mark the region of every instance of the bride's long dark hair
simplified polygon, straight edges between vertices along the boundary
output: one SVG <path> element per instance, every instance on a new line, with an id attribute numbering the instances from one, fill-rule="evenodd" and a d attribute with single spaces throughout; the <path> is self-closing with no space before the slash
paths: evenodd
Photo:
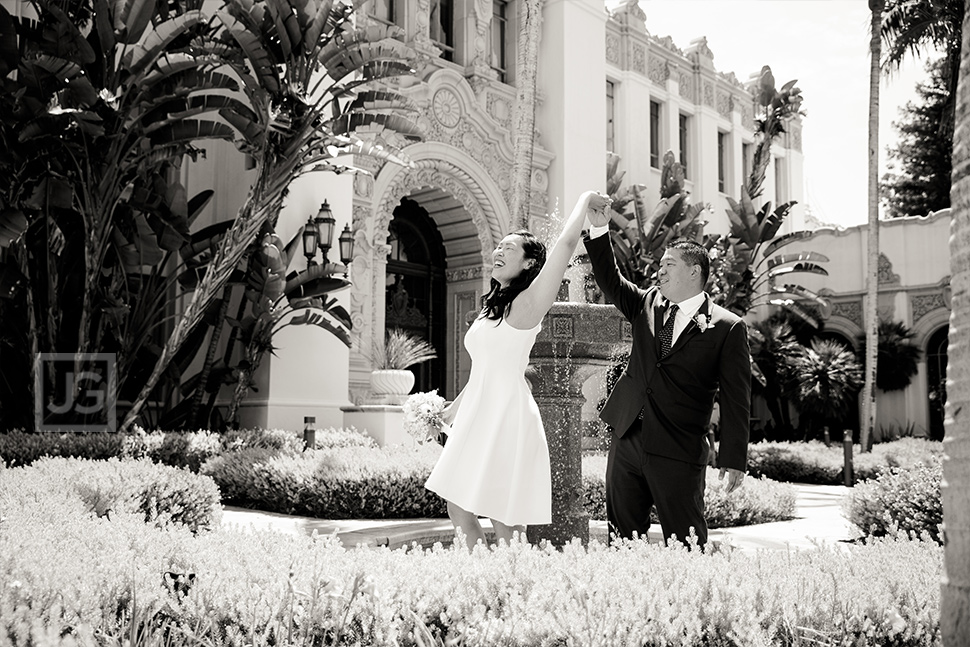
<path id="1" fill-rule="evenodd" d="M 522 239 L 522 249 L 525 258 L 534 260 L 531 267 L 526 268 L 510 281 L 509 285 L 503 288 L 499 282 L 492 277 L 490 284 L 490 291 L 481 298 L 482 314 L 489 319 L 498 320 L 507 315 L 516 296 L 529 287 L 533 281 L 538 275 L 546 260 L 546 248 L 532 233 L 526 230 L 519 230 L 511 233 Z"/>

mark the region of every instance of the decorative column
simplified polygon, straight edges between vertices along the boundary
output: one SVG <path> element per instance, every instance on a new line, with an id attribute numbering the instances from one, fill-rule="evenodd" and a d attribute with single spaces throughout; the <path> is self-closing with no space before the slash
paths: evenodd
<path id="1" fill-rule="evenodd" d="M 629 324 L 612 305 L 569 303 L 555 303 L 544 321 L 531 356 L 530 370 L 527 375 L 542 417 L 550 453 L 552 473 L 552 524 L 528 527 L 529 542 L 535 543 L 546 540 L 559 547 L 578 537 L 585 546 L 589 539 L 589 519 L 583 507 L 582 460 L 582 407 L 585 400 L 582 391 L 583 385 L 591 376 L 604 375 L 613 358 L 630 345 L 632 339 Z"/>

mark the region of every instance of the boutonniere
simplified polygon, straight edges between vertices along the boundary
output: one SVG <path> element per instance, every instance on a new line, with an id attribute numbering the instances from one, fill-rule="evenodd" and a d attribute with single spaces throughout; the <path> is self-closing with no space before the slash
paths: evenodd
<path id="1" fill-rule="evenodd" d="M 694 321 L 698 328 L 701 333 L 705 332 L 707 328 L 712 325 L 710 319 L 709 315 L 703 313 L 699 313 L 694 317 Z"/>

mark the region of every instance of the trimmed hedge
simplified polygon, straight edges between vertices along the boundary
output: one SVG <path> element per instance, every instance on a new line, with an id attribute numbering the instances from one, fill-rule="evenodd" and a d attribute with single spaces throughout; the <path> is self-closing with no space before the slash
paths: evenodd
<path id="1" fill-rule="evenodd" d="M 748 474 L 757 477 L 765 477 L 777 481 L 830 485 L 843 485 L 844 450 L 838 443 L 828 447 L 818 440 L 803 443 L 773 442 L 751 444 L 748 450 Z M 942 443 L 918 438 L 905 438 L 895 441 L 874 445 L 871 452 L 861 453 L 858 445 L 853 448 L 853 471 L 856 482 L 874 478 L 890 467 L 908 468 L 921 464 L 932 464 L 941 462 L 943 452 Z"/>
<path id="2" fill-rule="evenodd" d="M 158 431 L 148 432 L 136 426 L 134 431 L 126 434 L 101 432 L 87 433 L 27 433 L 17 430 L 0 434 L 0 463 L 10 467 L 28 465 L 43 457 L 69 457 L 96 460 L 112 458 L 146 458 L 158 463 L 185 468 L 197 473 L 206 460 L 230 451 L 252 448 L 303 450 L 302 433 L 278 429 L 245 429 L 216 433 L 206 430 L 188 432 L 178 431 L 170 432 Z M 377 447 L 375 440 L 352 429 L 319 429 L 316 435 L 316 448 Z"/>
<path id="3" fill-rule="evenodd" d="M 301 452 L 251 449 L 224 454 L 207 462 L 201 472 L 212 477 L 219 486 L 226 504 L 277 512 L 332 519 L 365 518 L 369 519 L 447 517 L 445 501 L 423 487 L 441 451 L 436 444 L 420 446 L 390 446 L 382 448 L 349 448 Z M 728 496 L 713 470 L 709 470 L 706 495 L 708 521 L 711 527 L 726 527 L 790 519 L 794 514 L 795 494 L 791 486 L 762 479 L 747 479 L 743 488 Z M 583 457 L 584 508 L 592 519 L 605 519 L 605 455 L 596 454 Z"/>

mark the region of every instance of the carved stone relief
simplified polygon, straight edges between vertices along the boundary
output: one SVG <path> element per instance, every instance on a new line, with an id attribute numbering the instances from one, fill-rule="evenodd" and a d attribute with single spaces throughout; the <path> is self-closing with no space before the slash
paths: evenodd
<path id="1" fill-rule="evenodd" d="M 371 175 L 362 173 L 355 174 L 353 183 L 355 195 L 364 198 L 371 198 L 373 191 L 373 178 Z"/>
<path id="2" fill-rule="evenodd" d="M 880 253 L 878 261 L 878 282 L 880 285 L 893 284 L 900 284 L 900 279 L 899 275 L 895 274 L 892 269 L 892 263 L 884 253 Z"/>
<path id="3" fill-rule="evenodd" d="M 741 124 L 748 130 L 754 130 L 754 125 L 753 106 L 749 100 L 745 100 L 741 102 L 740 110 L 741 114 Z"/>
<path id="4" fill-rule="evenodd" d="M 620 40 L 618 36 L 614 34 L 607 34 L 605 46 L 606 48 L 606 62 L 619 66 L 620 64 Z"/>
<path id="5" fill-rule="evenodd" d="M 446 87 L 437 90 L 432 99 L 432 112 L 436 120 L 443 126 L 447 128 L 453 128 L 457 126 L 462 118 L 463 112 L 461 102 L 459 98 L 454 91 Z"/>
<path id="6" fill-rule="evenodd" d="M 919 322 L 922 318 L 933 311 L 941 308 L 950 309 L 950 304 L 944 297 L 942 292 L 918 295 L 911 295 L 911 304 L 912 316 L 914 324 Z"/>
<path id="7" fill-rule="evenodd" d="M 720 91 L 717 93 L 716 106 L 717 112 L 721 115 L 726 117 L 729 116 L 733 108 L 733 100 L 731 94 Z"/>
<path id="8" fill-rule="evenodd" d="M 703 104 L 709 107 L 714 107 L 714 91 L 713 84 L 709 81 L 705 81 L 703 84 Z"/>
<path id="9" fill-rule="evenodd" d="M 660 57 L 650 56 L 648 63 L 648 70 L 647 75 L 650 80 L 659 85 L 664 85 L 670 77 L 670 70 L 666 60 Z"/>
<path id="10" fill-rule="evenodd" d="M 790 134 L 790 144 L 791 148 L 799 152 L 802 152 L 802 123 L 794 121 L 787 126 Z"/>
<path id="11" fill-rule="evenodd" d="M 850 321 L 860 328 L 864 328 L 863 317 L 863 305 L 861 299 L 850 301 L 833 301 L 831 304 L 832 312 L 832 316 L 839 316 Z"/>
<path id="12" fill-rule="evenodd" d="M 646 54 L 645 49 L 640 43 L 632 43 L 631 59 L 632 59 L 631 69 L 640 74 L 646 74 Z"/>
<path id="13" fill-rule="evenodd" d="M 680 96 L 694 103 L 694 94 L 692 78 L 688 73 L 681 73 L 679 77 L 679 92 Z"/>
<path id="14" fill-rule="evenodd" d="M 469 267 L 465 267 L 445 271 L 446 280 L 449 282 L 459 282 L 480 279 L 484 276 L 484 268 L 481 266 L 473 266 Z"/>
<path id="15" fill-rule="evenodd" d="M 493 91 L 486 94 L 486 110 L 489 115 L 507 129 L 511 127 L 511 117 L 512 111 L 508 100 Z"/>

